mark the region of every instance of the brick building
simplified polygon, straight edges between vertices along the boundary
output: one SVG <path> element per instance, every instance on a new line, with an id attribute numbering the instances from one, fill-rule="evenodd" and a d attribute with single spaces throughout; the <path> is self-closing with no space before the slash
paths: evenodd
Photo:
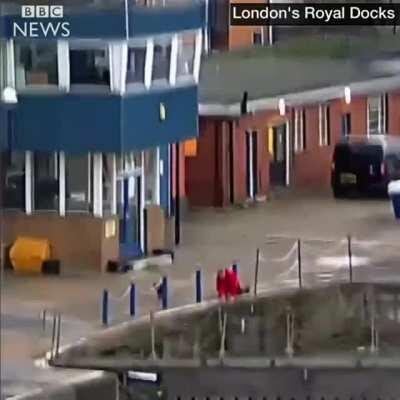
<path id="1" fill-rule="evenodd" d="M 273 4 L 274 2 L 270 0 L 206 0 L 208 12 L 208 32 L 205 43 L 207 48 L 213 51 L 218 51 L 235 50 L 253 46 L 269 46 L 283 41 L 305 37 L 325 35 L 325 37 L 345 34 L 350 38 L 368 36 L 378 36 L 382 35 L 387 36 L 399 35 L 400 31 L 398 27 L 394 26 L 267 26 L 231 26 L 229 20 L 231 4 L 238 3 L 252 3 Z M 275 1 L 275 3 L 304 3 L 304 0 L 286 0 L 284 1 Z M 315 3 L 334 3 L 337 1 L 321 0 Z M 381 0 L 374 3 L 387 3 L 387 0 Z M 394 4 L 399 0 L 393 0 Z"/>
<path id="2" fill-rule="evenodd" d="M 265 198 L 276 187 L 319 187 L 328 185 L 333 146 L 344 134 L 400 134 L 400 71 L 387 66 L 394 66 L 393 60 L 398 44 L 384 45 L 392 49 L 383 57 L 378 50 L 382 43 L 374 42 L 377 53 L 366 60 L 363 52 L 347 57 L 342 54 L 335 59 L 327 47 L 324 54 L 304 54 L 301 58 L 296 52 L 296 58 L 289 57 L 290 49 L 259 50 L 255 51 L 221 55 L 209 58 L 203 65 L 200 93 L 200 136 L 197 142 L 195 155 L 186 157 L 186 190 L 190 204 L 197 206 L 222 206 Z M 321 53 L 321 43 L 310 43 L 310 49 L 318 48 Z M 245 105 L 243 92 L 247 92 L 248 99 Z"/>

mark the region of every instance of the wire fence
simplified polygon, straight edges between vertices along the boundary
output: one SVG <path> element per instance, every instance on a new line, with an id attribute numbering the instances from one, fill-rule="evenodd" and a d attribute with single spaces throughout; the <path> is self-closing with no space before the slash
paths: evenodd
<path id="1" fill-rule="evenodd" d="M 233 264 L 237 265 L 239 276 L 243 286 L 247 286 L 252 294 L 259 294 L 270 289 L 289 288 L 309 288 L 315 286 L 349 282 L 370 283 L 400 283 L 400 272 L 398 264 L 400 259 L 400 249 L 396 246 L 379 242 L 362 240 L 349 236 L 336 240 L 308 239 L 299 239 L 294 237 L 270 236 L 258 247 L 246 244 L 239 246 L 198 246 L 196 260 L 177 257 L 177 264 L 187 263 L 187 272 L 182 273 L 182 266 L 178 266 L 179 273 L 174 272 L 173 264 L 164 278 L 166 287 L 161 298 L 157 300 L 157 294 L 153 287 L 138 287 L 138 295 L 134 284 L 130 284 L 122 294 L 115 294 L 110 291 L 103 291 L 102 304 L 102 320 L 104 325 L 121 319 L 138 315 L 138 302 L 141 311 L 146 312 L 142 307 L 142 301 L 149 303 L 148 297 L 152 296 L 154 301 L 153 308 L 162 309 L 198 302 L 216 297 L 216 277 L 217 271 Z"/>
<path id="2" fill-rule="evenodd" d="M 274 286 L 286 286 L 311 287 L 315 285 L 344 282 L 368 282 L 372 283 L 383 282 L 400 283 L 400 273 L 398 266 L 400 255 L 400 250 L 397 246 L 373 241 L 360 240 L 356 237 L 349 236 L 343 239 L 335 240 L 309 239 L 303 240 L 289 237 L 271 238 L 260 249 L 260 254 L 257 290 L 261 291 Z"/>

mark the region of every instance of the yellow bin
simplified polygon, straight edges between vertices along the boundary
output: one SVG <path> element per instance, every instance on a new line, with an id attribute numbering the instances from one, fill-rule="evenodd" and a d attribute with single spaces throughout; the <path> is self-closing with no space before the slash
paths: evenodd
<path id="1" fill-rule="evenodd" d="M 18 237 L 14 244 L 10 250 L 10 260 L 13 267 L 16 272 L 31 273 L 41 273 L 43 261 L 50 259 L 50 245 L 48 240 L 44 239 L 39 239 L 27 237 Z"/>

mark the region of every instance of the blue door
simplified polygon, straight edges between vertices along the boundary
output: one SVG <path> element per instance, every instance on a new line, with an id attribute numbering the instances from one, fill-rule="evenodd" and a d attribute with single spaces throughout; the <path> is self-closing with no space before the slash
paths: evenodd
<path id="1" fill-rule="evenodd" d="M 141 238 L 141 205 L 141 176 L 130 176 L 125 178 L 121 182 L 121 204 L 119 204 L 120 230 L 120 257 L 127 259 L 131 259 L 139 257 L 143 254 L 140 246 Z"/>

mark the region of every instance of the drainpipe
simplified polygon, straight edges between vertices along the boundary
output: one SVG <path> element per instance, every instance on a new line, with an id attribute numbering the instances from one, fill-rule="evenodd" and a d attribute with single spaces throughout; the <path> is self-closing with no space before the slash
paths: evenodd
<path id="1" fill-rule="evenodd" d="M 209 1 L 211 0 L 205 0 L 205 27 L 204 48 L 206 55 L 207 53 L 208 55 L 210 46 L 209 45 L 209 31 L 210 33 L 209 26 Z"/>
<path id="2" fill-rule="evenodd" d="M 128 0 L 125 0 L 125 27 L 126 39 L 128 42 L 129 38 L 129 11 Z"/>
<path id="3" fill-rule="evenodd" d="M 272 46 L 274 43 L 274 38 L 273 25 L 269 24 L 271 25 L 268 25 L 268 42 L 269 46 Z M 273 1 L 274 0 L 269 0 L 269 4 L 272 5 Z"/>

